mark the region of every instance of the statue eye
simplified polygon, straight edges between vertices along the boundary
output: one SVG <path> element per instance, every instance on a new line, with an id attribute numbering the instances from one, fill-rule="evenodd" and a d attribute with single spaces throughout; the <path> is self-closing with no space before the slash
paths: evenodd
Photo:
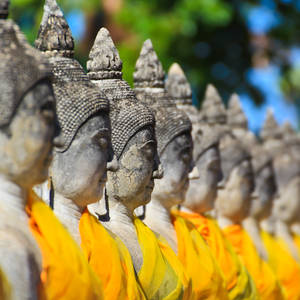
<path id="1" fill-rule="evenodd" d="M 100 137 L 99 142 L 99 146 L 100 144 L 101 148 L 107 148 L 108 146 L 108 142 L 107 138 L 104 137 Z"/>
<path id="2" fill-rule="evenodd" d="M 154 155 L 155 151 L 154 147 L 154 143 L 150 142 L 145 143 L 141 148 L 140 148 L 144 155 L 150 160 L 154 159 Z"/>

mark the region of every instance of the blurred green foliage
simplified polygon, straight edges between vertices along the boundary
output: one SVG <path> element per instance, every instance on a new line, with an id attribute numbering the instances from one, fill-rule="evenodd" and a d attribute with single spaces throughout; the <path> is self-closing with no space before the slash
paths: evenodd
<path id="1" fill-rule="evenodd" d="M 89 49 L 99 28 L 104 25 L 109 27 L 106 20 L 125 31 L 125 37 L 115 39 L 123 64 L 124 77 L 131 85 L 135 63 L 138 57 L 143 41 L 150 37 L 166 71 L 174 60 L 182 65 L 193 88 L 195 97 L 201 101 L 207 83 L 215 84 L 226 102 L 231 92 L 245 93 L 251 96 L 256 103 L 261 103 L 263 99 L 262 94 L 246 80 L 247 72 L 252 65 L 252 61 L 255 50 L 251 42 L 251 35 L 247 26 L 247 12 L 252 8 L 258 6 L 263 2 L 274 3 L 274 13 L 279 14 L 280 24 L 267 33 L 270 46 L 266 51 L 270 59 L 282 68 L 281 88 L 286 94 L 288 98 L 299 104 L 300 94 L 300 71 L 298 67 L 291 67 L 282 53 L 292 45 L 299 44 L 299 32 L 300 24 L 299 11 L 292 5 L 273 0 L 162 0 L 109 0 L 122 2 L 121 9 L 112 15 L 107 15 L 101 0 L 57 0 L 65 14 L 78 9 L 83 12 L 86 22 L 94 32 L 76 42 L 76 58 L 85 66 Z M 11 17 L 18 22 L 32 44 L 35 40 L 42 15 L 44 0 L 12 0 L 11 7 Z"/>

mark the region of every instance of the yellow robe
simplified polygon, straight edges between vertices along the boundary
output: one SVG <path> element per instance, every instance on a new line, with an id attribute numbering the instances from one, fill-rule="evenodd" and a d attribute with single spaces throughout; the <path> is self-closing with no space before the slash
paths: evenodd
<path id="1" fill-rule="evenodd" d="M 88 263 L 82 252 L 63 225 L 61 224 L 52 211 L 44 202 L 40 200 L 34 192 L 30 192 L 26 209 L 29 219 L 29 227 L 41 250 L 43 268 L 41 276 L 42 290 L 42 299 L 47 299 L 54 300 L 59 299 L 63 300 L 88 299 L 104 299 L 103 295 L 102 284 L 88 264 Z"/>
<path id="2" fill-rule="evenodd" d="M 184 291 L 183 300 L 191 300 L 195 299 L 195 295 L 193 294 L 192 285 L 192 281 L 190 277 L 187 274 L 182 264 L 176 254 L 169 245 L 165 239 L 161 236 L 159 236 L 158 241 L 161 250 L 163 254 L 166 258 L 172 267 L 175 271 L 182 283 L 184 288 Z"/>
<path id="3" fill-rule="evenodd" d="M 239 300 L 240 299 L 257 299 L 257 291 L 253 281 L 247 270 L 235 253 L 230 244 L 215 221 L 210 217 L 195 213 L 180 212 L 180 215 L 194 224 L 197 229 L 206 242 L 217 261 L 223 273 L 225 280 L 228 293 L 229 299 Z"/>
<path id="4" fill-rule="evenodd" d="M 166 258 L 161 250 L 157 237 L 142 221 L 135 217 L 134 219 L 134 223 L 143 257 L 143 264 L 138 274 L 139 281 L 148 299 L 156 299 L 171 300 L 182 299 L 184 287 L 179 277 Z"/>
<path id="5" fill-rule="evenodd" d="M 286 298 L 288 300 L 300 299 L 300 268 L 298 264 L 283 245 L 282 246 L 283 241 L 278 240 L 265 231 L 261 231 L 261 236 L 267 251 L 268 255 L 268 262 L 270 266 L 276 275 L 282 286 L 284 290 Z"/>
<path id="6" fill-rule="evenodd" d="M 196 296 L 196 299 L 228 299 L 228 295 L 226 289 L 224 280 L 219 267 L 209 248 L 194 225 L 186 219 L 182 218 L 176 210 L 172 212 L 173 225 L 174 225 L 177 237 L 178 252 L 178 256 L 188 274 L 192 279 L 193 290 Z"/>
<path id="7" fill-rule="evenodd" d="M 99 221 L 86 210 L 81 217 L 79 226 L 82 243 L 82 248 L 89 263 L 92 268 L 98 276 L 103 284 L 105 300 L 119 300 L 124 299 L 133 300 L 146 299 L 142 290 L 137 281 L 129 252 L 121 240 L 117 237 L 112 237 Z"/>
<path id="8" fill-rule="evenodd" d="M 258 291 L 262 299 L 275 300 L 284 299 L 281 287 L 275 275 L 267 263 L 260 258 L 253 243 L 251 239 L 243 228 L 239 225 L 232 225 L 223 229 L 223 231 L 228 240 L 230 241 L 234 249 L 239 256 L 242 260 L 248 270 L 254 281 L 256 285 Z"/>
<path id="9" fill-rule="evenodd" d="M 3 300 L 10 300 L 11 298 L 11 288 L 9 283 L 6 278 L 6 277 L 2 271 L 0 269 L 0 299 Z"/>
<path id="10" fill-rule="evenodd" d="M 295 234 L 293 236 L 294 244 L 295 244 L 298 251 L 298 255 L 300 259 L 300 236 Z"/>

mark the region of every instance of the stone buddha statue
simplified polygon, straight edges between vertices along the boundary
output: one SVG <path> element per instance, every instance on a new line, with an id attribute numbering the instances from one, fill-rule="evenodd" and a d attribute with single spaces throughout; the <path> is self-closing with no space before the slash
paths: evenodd
<path id="1" fill-rule="evenodd" d="M 281 151 L 276 152 L 274 158 L 274 167 L 278 189 L 278 194 L 275 199 L 273 213 L 275 220 L 276 235 L 278 239 L 280 239 L 284 241 L 293 257 L 299 262 L 300 260 L 300 240 L 297 232 L 293 230 L 299 223 L 300 199 L 300 162 L 298 157 L 290 150 L 284 142 L 282 145 Z"/>
<path id="2" fill-rule="evenodd" d="M 222 134 L 219 147 L 221 156 L 221 163 L 223 175 L 223 179 L 219 186 L 223 187 L 218 190 L 218 194 L 215 206 L 217 214 L 217 219 L 221 229 L 234 224 L 241 224 L 244 219 L 248 216 L 250 210 L 251 200 L 251 194 L 254 189 L 254 180 L 250 154 L 246 152 L 239 142 L 231 132 L 227 131 Z"/>
<path id="3" fill-rule="evenodd" d="M 289 150 L 290 150 L 292 155 L 295 160 L 295 163 L 299 163 L 300 157 L 300 135 L 292 128 L 291 124 L 287 121 L 286 123 L 285 121 L 281 128 L 283 137 L 284 143 Z M 291 225 L 292 232 L 296 235 L 300 236 L 300 222 L 298 221 L 294 222 L 292 226 Z M 299 202 L 300 200 L 300 196 L 298 196 Z"/>
<path id="4" fill-rule="evenodd" d="M 201 120 L 198 109 L 192 105 L 192 91 L 183 71 L 179 65 L 175 63 L 169 68 L 168 77 L 166 83 L 166 89 L 175 101 L 177 107 L 185 112 L 192 122 L 192 136 L 194 144 L 193 153 L 193 157 L 199 173 L 199 178 L 190 181 L 188 190 L 186 194 L 184 203 L 181 204 L 186 208 L 198 213 L 206 213 L 214 208 L 214 203 L 217 193 L 217 183 L 221 180 L 222 176 L 218 146 L 218 131 L 212 124 Z M 209 97 L 208 93 L 213 93 L 217 91 L 210 85 L 206 92 L 206 97 Z M 220 98 L 216 95 L 217 98 L 222 102 Z"/>
<path id="5" fill-rule="evenodd" d="M 89 78 L 107 95 L 110 101 L 110 116 L 112 132 L 112 147 L 119 169 L 115 172 L 108 172 L 104 201 L 100 201 L 98 207 L 94 209 L 94 213 L 98 215 L 100 221 L 109 231 L 123 242 L 129 251 L 138 279 L 148 299 L 162 299 L 168 296 L 173 299 L 181 299 L 183 290 L 177 275 L 170 264 L 166 259 L 156 235 L 138 218 L 134 214 L 134 210 L 138 207 L 146 204 L 150 201 L 155 179 L 162 178 L 162 173 L 157 154 L 157 144 L 154 127 L 155 122 L 154 115 L 148 107 L 137 100 L 134 92 L 122 78 L 122 61 L 109 33 L 105 28 L 101 28 L 90 52 L 87 66 Z"/>
<path id="6" fill-rule="evenodd" d="M 42 266 L 42 260 L 40 250 L 29 229 L 29 218 L 24 208 L 28 204 L 30 191 L 34 185 L 42 182 L 48 177 L 48 168 L 51 161 L 52 144 L 55 131 L 55 102 L 50 80 L 51 76 L 50 67 L 46 59 L 36 50 L 29 45 L 18 27 L 13 21 L 1 19 L 0 24 L 0 88 L 1 92 L 0 99 L 0 151 L 1 155 L 0 170 L 0 267 L 11 286 L 11 299 L 39 299 L 38 288 Z M 1 17 L 7 16 L 7 4 L 1 2 Z"/>
<path id="7" fill-rule="evenodd" d="M 191 122 L 185 113 L 176 107 L 177 96 L 173 97 L 174 93 L 165 90 L 164 81 L 164 71 L 150 40 L 146 40 L 143 46 L 136 64 L 134 79 L 135 90 L 138 99 L 152 108 L 156 118 L 155 129 L 157 138 L 158 154 L 165 174 L 162 179 L 156 180 L 150 203 L 146 206 L 145 223 L 153 230 L 162 236 L 176 253 L 180 263 L 192 284 L 194 297 L 198 299 L 204 294 L 217 299 L 227 299 L 227 293 L 224 288 L 224 283 L 212 254 L 206 244 L 193 224 L 181 216 L 181 212 L 173 209 L 177 205 L 184 203 L 186 191 L 188 190 L 189 179 L 198 178 L 198 171 L 193 162 L 193 142 L 191 132 Z M 191 93 L 189 86 L 178 86 L 178 90 Z M 183 101 L 190 101 L 187 96 Z M 175 72 L 179 67 L 175 65 Z M 188 285 L 184 285 L 186 290 Z"/>
<path id="8" fill-rule="evenodd" d="M 89 79 L 80 65 L 73 57 L 74 51 L 74 43 L 69 26 L 55 0 L 45 0 L 44 13 L 37 38 L 35 42 L 36 47 L 48 56 L 52 65 L 53 78 L 52 83 L 57 102 L 56 107 L 58 120 L 61 130 L 61 147 L 55 149 L 50 175 L 51 179 L 50 193 L 51 197 L 51 205 L 55 213 L 79 245 L 81 242 L 79 227 L 79 223 L 82 213 L 88 204 L 96 202 L 101 198 L 106 179 L 106 170 L 111 168 L 111 163 L 106 164 L 112 154 L 110 150 L 110 125 L 108 113 L 109 107 L 108 100 Z"/>
<path id="9" fill-rule="evenodd" d="M 163 178 L 159 180 L 155 180 L 155 184 L 150 203 L 146 206 L 146 215 L 145 222 L 151 229 L 165 237 L 172 249 L 177 253 L 177 241 L 175 229 L 171 221 L 170 211 L 172 207 L 180 204 L 184 201 L 186 192 L 189 184 L 189 174 L 192 170 L 194 166 L 192 155 L 193 143 L 191 133 L 191 122 L 185 113 L 176 108 L 175 101 L 172 101 L 164 86 L 164 81 L 165 73 L 150 40 L 146 40 L 143 45 L 140 55 L 136 63 L 134 78 L 135 91 L 138 99 L 143 102 L 153 109 L 156 119 L 156 124 L 155 129 L 158 142 L 158 153 L 164 172 Z"/>
<path id="10" fill-rule="evenodd" d="M 243 222 L 243 226 L 249 234 L 253 241 L 260 256 L 266 260 L 268 255 L 261 237 L 261 232 L 260 223 L 271 215 L 273 201 L 276 191 L 276 187 L 271 156 L 263 148 L 254 134 L 248 130 L 248 124 L 247 119 L 241 107 L 240 99 L 237 94 L 233 94 L 229 100 L 228 111 L 228 123 L 231 128 L 233 133 L 246 148 L 250 150 L 252 164 L 254 173 L 255 187 L 252 197 L 250 212 L 248 217 Z"/>
<path id="11" fill-rule="evenodd" d="M 214 208 L 215 200 L 217 196 L 217 186 L 222 178 L 222 173 L 220 161 L 219 144 L 219 135 L 222 130 L 217 120 L 222 120 L 221 116 L 223 116 L 223 123 L 226 119 L 226 111 L 221 98 L 215 88 L 210 84 L 206 90 L 203 108 L 201 114 L 192 104 L 192 95 L 190 86 L 182 70 L 178 64 L 173 64 L 169 70 L 166 85 L 168 91 L 172 96 L 176 103 L 177 107 L 185 111 L 192 122 L 192 135 L 194 143 L 193 156 L 200 175 L 198 179 L 191 180 L 185 199 L 180 208 L 181 214 L 187 219 L 195 225 L 198 231 L 209 247 L 223 273 L 225 283 L 229 299 L 235 299 L 238 297 L 250 298 L 256 296 L 256 290 L 253 286 L 252 280 L 248 273 L 229 244 L 221 230 L 215 221 L 210 215 Z M 213 114 L 209 114 L 212 104 L 215 108 Z"/>

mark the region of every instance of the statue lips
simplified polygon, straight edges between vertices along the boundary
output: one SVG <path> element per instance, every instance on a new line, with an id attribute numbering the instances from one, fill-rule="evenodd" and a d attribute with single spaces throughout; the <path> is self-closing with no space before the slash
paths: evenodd
<path id="1" fill-rule="evenodd" d="M 146 189 L 148 189 L 152 191 L 154 187 L 154 181 L 152 178 L 149 183 L 146 187 Z"/>

